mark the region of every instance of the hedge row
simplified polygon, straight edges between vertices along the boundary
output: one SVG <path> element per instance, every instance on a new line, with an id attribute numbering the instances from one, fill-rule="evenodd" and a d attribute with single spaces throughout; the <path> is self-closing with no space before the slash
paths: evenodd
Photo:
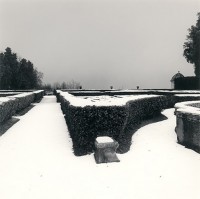
<path id="1" fill-rule="evenodd" d="M 12 96 L 6 97 L 4 97 L 0 98 L 0 123 L 2 123 L 9 119 L 10 118 L 16 113 L 29 106 L 32 102 L 36 102 L 40 97 L 40 100 L 43 96 L 44 92 L 42 89 L 41 91 L 25 93 L 20 94 Z"/>
<path id="2" fill-rule="evenodd" d="M 72 90 L 66 91 L 75 96 L 98 96 L 107 95 L 111 96 L 116 95 L 140 95 L 147 94 L 158 95 L 162 95 L 169 96 L 177 94 L 200 94 L 200 92 L 199 90 L 193 91 L 192 92 L 188 90 L 170 90 L 144 90 L 140 89 L 142 90 L 124 90 L 126 91 L 120 90 L 96 90 L 98 91 L 92 90 L 93 91 L 85 90 Z"/>
<path id="3" fill-rule="evenodd" d="M 173 95 L 176 93 L 165 93 L 166 95 L 162 96 L 152 97 L 129 101 L 126 105 L 122 106 L 88 106 L 82 107 L 74 106 L 70 105 L 69 99 L 64 96 L 62 92 L 54 92 L 57 96 L 57 101 L 61 103 L 61 109 L 65 115 L 65 119 L 68 126 L 69 132 L 73 142 L 73 147 L 75 155 L 82 155 L 93 152 L 94 148 L 94 142 L 97 136 L 109 136 L 113 138 L 118 141 L 120 145 L 117 151 L 123 153 L 128 151 L 131 144 L 132 136 L 133 132 L 137 129 L 140 123 L 144 120 L 152 117 L 159 114 L 163 109 L 170 108 L 174 107 L 175 103 L 182 101 L 200 100 L 200 96 L 191 94 L 192 95 Z"/>
<path id="4" fill-rule="evenodd" d="M 123 146 L 131 142 L 130 132 L 143 120 L 158 114 L 160 114 L 161 110 L 169 107 L 172 103 L 168 96 L 159 96 L 139 99 L 134 101 L 129 101 L 126 105 L 122 106 L 88 106 L 82 107 L 74 106 L 70 105 L 70 102 L 61 94 L 57 92 L 57 98 L 61 103 L 61 108 L 65 116 L 66 122 L 68 126 L 69 132 L 73 142 L 73 148 L 75 155 L 84 155 L 93 152 L 94 148 L 94 144 L 96 137 L 101 136 L 109 136 L 113 138 L 119 142 L 120 146 L 119 148 L 120 152 L 126 152 L 127 149 L 123 149 Z"/>
<path id="5" fill-rule="evenodd" d="M 17 109 L 17 104 L 15 99 L 13 99 L 15 98 L 11 99 L 7 97 L 3 97 L 1 98 L 0 99 L 0 124 L 4 122 L 10 118 L 13 116 L 11 115 L 14 115 Z"/>

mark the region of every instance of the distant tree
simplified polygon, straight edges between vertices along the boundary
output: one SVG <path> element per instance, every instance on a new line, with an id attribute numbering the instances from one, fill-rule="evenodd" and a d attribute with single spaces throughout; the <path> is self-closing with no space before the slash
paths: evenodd
<path id="1" fill-rule="evenodd" d="M 35 86 L 35 88 L 41 88 L 42 86 L 43 73 L 38 71 L 35 67 L 34 72 Z"/>
<path id="2" fill-rule="evenodd" d="M 80 83 L 76 81 L 72 80 L 68 82 L 63 81 L 61 84 L 59 82 L 55 82 L 53 85 L 53 89 L 82 89 L 82 87 Z"/>
<path id="3" fill-rule="evenodd" d="M 0 89 L 3 89 L 3 85 L 2 78 L 4 73 L 4 69 L 3 60 L 2 56 L 0 54 Z"/>
<path id="4" fill-rule="evenodd" d="M 11 48 L 6 48 L 5 52 L 4 53 L 0 53 L 0 73 L 1 71 L 0 80 L 0 88 L 3 89 L 35 89 L 41 87 L 43 74 L 37 70 L 31 62 L 23 58 L 21 59 L 18 58 L 16 53 L 12 53 L 12 52 Z"/>
<path id="5" fill-rule="evenodd" d="M 194 64 L 194 71 L 196 76 L 199 77 L 200 77 L 200 12 L 197 14 L 198 18 L 195 26 L 191 26 L 191 27 L 192 28 L 188 29 L 189 33 L 186 40 L 187 40 L 184 44 L 184 52 L 183 54 L 187 61 L 188 62 Z"/>
<path id="6" fill-rule="evenodd" d="M 47 83 L 49 84 L 44 84 L 42 87 L 42 89 L 49 91 L 52 91 L 53 89 L 51 85 L 52 84 Z"/>
<path id="7" fill-rule="evenodd" d="M 17 56 L 14 52 L 13 54 L 11 48 L 10 49 L 9 47 L 5 49 L 5 52 L 0 54 L 2 63 L 3 65 L 3 74 L 1 80 L 2 85 L 4 89 L 8 89 L 12 88 L 13 89 L 17 89 L 17 78 L 16 74 L 17 74 L 19 68 L 18 67 L 18 63 Z"/>
<path id="8" fill-rule="evenodd" d="M 66 89 L 67 87 L 67 86 L 66 82 L 62 82 L 61 87 L 61 89 Z"/>
<path id="9" fill-rule="evenodd" d="M 61 86 L 59 82 L 55 82 L 53 85 L 53 89 L 61 89 Z"/>
<path id="10" fill-rule="evenodd" d="M 66 87 L 66 89 L 78 89 L 82 86 L 81 85 L 79 82 L 72 80 L 69 82 L 67 82 Z"/>
<path id="11" fill-rule="evenodd" d="M 19 70 L 17 75 L 18 79 L 18 85 L 20 89 L 28 89 L 29 87 L 29 81 L 27 76 L 26 75 L 27 71 L 26 73 L 27 69 L 27 60 L 25 59 L 21 59 L 20 63 L 19 64 Z"/>

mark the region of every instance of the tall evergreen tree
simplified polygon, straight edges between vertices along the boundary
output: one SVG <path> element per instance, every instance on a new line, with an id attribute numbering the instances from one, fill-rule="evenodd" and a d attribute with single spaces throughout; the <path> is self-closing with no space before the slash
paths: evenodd
<path id="1" fill-rule="evenodd" d="M 0 53 L 0 88 L 3 89 L 34 89 L 39 88 L 42 84 L 42 73 L 38 72 L 37 70 L 31 62 L 26 60 L 24 58 L 19 61 L 19 60 L 16 53 L 12 53 L 12 52 L 11 48 L 6 48 L 6 49 L 4 53 Z"/>
<path id="2" fill-rule="evenodd" d="M 183 54 L 187 61 L 188 62 L 194 64 L 194 71 L 196 76 L 199 77 L 200 77 L 200 12 L 197 14 L 198 18 L 195 26 L 191 26 L 191 27 L 192 28 L 188 29 L 189 33 L 187 36 L 187 40 L 184 44 L 184 52 Z"/>

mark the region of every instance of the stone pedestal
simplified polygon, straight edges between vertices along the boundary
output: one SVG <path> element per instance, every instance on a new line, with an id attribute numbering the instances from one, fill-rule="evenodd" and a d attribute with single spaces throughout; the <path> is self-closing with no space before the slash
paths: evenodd
<path id="1" fill-rule="evenodd" d="M 177 135 L 178 143 L 179 143 L 187 147 L 188 148 L 192 149 L 199 153 L 200 153 L 200 114 L 198 114 L 186 112 L 177 111 L 176 114 L 176 118 L 177 124 L 175 130 Z"/>
<path id="2" fill-rule="evenodd" d="M 94 156 L 97 164 L 102 163 L 119 162 L 121 161 L 117 158 L 116 152 L 116 148 L 117 149 L 119 145 L 118 142 L 109 137 L 105 137 L 107 136 L 103 137 L 98 137 L 95 142 L 95 152 Z"/>

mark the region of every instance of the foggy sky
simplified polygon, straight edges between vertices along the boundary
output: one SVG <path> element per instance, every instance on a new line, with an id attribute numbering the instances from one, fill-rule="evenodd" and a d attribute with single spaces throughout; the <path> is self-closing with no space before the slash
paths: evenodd
<path id="1" fill-rule="evenodd" d="M 197 12 L 200 12 L 200 0 L 156 0 L 152 1 L 144 0 L 114 0 L 116 1 L 108 0 L 59 0 L 55 1 L 41 0 L 30 1 L 16 0 L 0 0 L 0 51 L 4 51 L 6 47 L 9 47 L 21 57 L 25 58 L 33 62 L 39 71 L 44 72 L 44 83 L 49 83 L 75 80 L 81 83 L 84 88 L 100 88 L 104 89 L 108 88 L 112 85 L 115 88 L 136 88 L 137 85 L 141 88 L 170 88 L 170 80 L 173 75 L 179 71 L 186 76 L 194 75 L 193 65 L 187 63 L 183 55 L 183 44 L 188 33 L 187 29 L 196 24 L 197 16 Z"/>

